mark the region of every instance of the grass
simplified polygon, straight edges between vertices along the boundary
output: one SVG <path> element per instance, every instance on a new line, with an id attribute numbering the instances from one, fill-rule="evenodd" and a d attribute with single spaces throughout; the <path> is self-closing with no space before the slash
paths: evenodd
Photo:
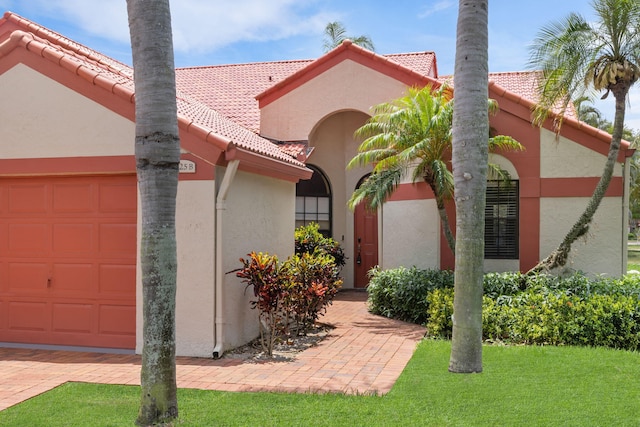
<path id="1" fill-rule="evenodd" d="M 633 245 L 629 244 L 628 247 L 628 270 L 633 270 L 640 271 L 640 245 Z"/>
<path id="2" fill-rule="evenodd" d="M 191 426 L 447 426 L 483 426 L 488 425 L 521 426 L 609 426 L 640 426 L 640 413 L 637 409 L 640 395 L 637 379 L 640 375 L 640 354 L 610 349 L 568 347 L 484 346 L 484 373 L 470 375 L 452 374 L 447 371 L 450 342 L 427 340 L 422 342 L 391 392 L 384 396 L 350 396 L 334 394 L 235 393 L 184 389 L 179 390 L 180 425 Z M 139 387 L 67 383 L 51 391 L 0 412 L 0 425 L 15 426 L 113 426 L 132 425 L 137 412 Z"/>

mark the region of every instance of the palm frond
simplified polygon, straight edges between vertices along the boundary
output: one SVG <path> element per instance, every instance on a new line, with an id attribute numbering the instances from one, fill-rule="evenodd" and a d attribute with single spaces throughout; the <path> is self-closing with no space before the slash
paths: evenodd
<path id="1" fill-rule="evenodd" d="M 327 52 L 339 46 L 344 40 L 346 36 L 346 30 L 343 24 L 338 21 L 334 21 L 327 24 L 324 31 L 325 36 L 323 44 L 324 51 Z"/>
<path id="2" fill-rule="evenodd" d="M 499 165 L 494 163 L 489 162 L 488 165 L 487 176 L 487 180 L 496 181 L 500 181 L 506 184 L 511 182 L 511 177 L 510 173 Z"/>
<path id="3" fill-rule="evenodd" d="M 349 209 L 354 209 L 359 203 L 365 203 L 368 208 L 372 209 L 376 209 L 384 203 L 393 193 L 400 183 L 403 173 L 401 168 L 393 168 L 372 173 L 354 192 L 348 202 Z"/>
<path id="4" fill-rule="evenodd" d="M 503 135 L 497 135 L 489 138 L 489 151 L 494 152 L 499 150 L 504 151 L 524 151 L 525 147 L 512 137 Z"/>

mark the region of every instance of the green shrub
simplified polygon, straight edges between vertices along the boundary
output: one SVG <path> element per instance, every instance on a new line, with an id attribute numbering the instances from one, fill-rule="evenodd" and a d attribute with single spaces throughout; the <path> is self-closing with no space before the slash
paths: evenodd
<path id="1" fill-rule="evenodd" d="M 563 277 L 541 274 L 530 276 L 517 273 L 489 273 L 484 276 L 483 319 L 483 335 L 485 340 L 522 344 L 586 345 L 631 349 L 638 349 L 640 340 L 640 275 L 627 275 L 620 278 L 598 277 L 589 277 L 581 273 Z M 453 272 L 447 271 L 414 269 L 399 268 L 385 271 L 374 269 L 369 287 L 369 310 L 375 314 L 426 325 L 430 335 L 447 338 L 451 337 L 453 304 Z"/>
<path id="2" fill-rule="evenodd" d="M 453 286 L 453 273 L 449 271 L 444 271 L 432 269 L 422 270 L 415 267 L 409 268 L 402 267 L 388 270 L 373 269 L 370 273 L 370 282 L 368 288 L 368 308 L 373 313 L 405 321 L 421 324 L 426 323 L 428 306 L 427 296 L 430 291 Z"/>
<path id="3" fill-rule="evenodd" d="M 334 260 L 336 266 L 340 269 L 346 264 L 346 257 L 342 248 L 338 242 L 330 237 L 326 237 L 319 232 L 319 225 L 316 223 L 311 223 L 305 226 L 301 226 L 296 229 L 294 233 L 295 245 L 295 254 L 300 255 L 304 253 L 308 253 L 312 254 L 316 251 L 330 255 Z"/>
<path id="4" fill-rule="evenodd" d="M 429 293 L 427 297 L 428 307 L 428 318 L 427 327 L 429 336 L 445 338 L 451 338 L 453 323 L 452 314 L 453 316 L 453 297 L 454 295 L 453 288 L 445 288 L 441 289 L 436 289 Z"/>
<path id="5" fill-rule="evenodd" d="M 484 295 L 495 297 L 502 295 L 514 295 L 525 289 L 528 285 L 527 276 L 519 272 L 509 272 L 505 273 L 488 273 L 484 275 L 483 281 Z"/>
<path id="6" fill-rule="evenodd" d="M 503 342 L 511 344 L 574 345 L 602 346 L 630 350 L 638 350 L 640 346 L 640 302 L 636 296 L 595 294 L 585 299 L 572 295 L 551 292 L 544 294 L 529 290 L 512 297 L 502 296 L 497 298 L 483 297 L 483 340 Z M 449 289 L 433 291 L 429 296 L 429 320 L 426 327 L 430 336 L 450 338 L 452 328 L 451 315 L 453 311 L 453 291 Z"/>

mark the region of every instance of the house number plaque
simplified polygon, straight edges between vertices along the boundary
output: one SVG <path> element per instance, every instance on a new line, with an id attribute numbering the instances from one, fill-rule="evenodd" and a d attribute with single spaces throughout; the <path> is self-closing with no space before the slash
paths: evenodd
<path id="1" fill-rule="evenodd" d="M 179 173 L 196 173 L 196 163 L 190 160 L 180 160 L 179 167 Z"/>

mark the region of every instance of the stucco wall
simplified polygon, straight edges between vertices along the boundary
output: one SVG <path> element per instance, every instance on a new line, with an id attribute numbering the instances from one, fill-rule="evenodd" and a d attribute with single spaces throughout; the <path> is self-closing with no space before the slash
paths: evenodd
<path id="1" fill-rule="evenodd" d="M 1 155 L 2 159 L 75 157 L 129 155 L 134 155 L 134 123 L 22 64 L 18 64 L 0 76 L 0 91 L 2 98 L 0 104 L 0 128 L 3 140 L 11 140 L 11 144 L 3 145 Z M 4 127 L 1 123 L 11 123 Z"/>
<path id="2" fill-rule="evenodd" d="M 223 218 L 223 274 L 242 267 L 239 260 L 252 251 L 276 254 L 282 261 L 292 255 L 294 250 L 295 208 L 295 183 L 288 182 L 238 171 L 231 185 Z M 253 298 L 252 289 L 245 290 L 246 286 L 232 273 L 224 275 L 225 309 L 225 350 L 245 343 L 258 336 L 257 312 L 250 309 L 249 301 Z M 216 168 L 217 179 L 220 183 L 224 168 Z"/>
<path id="3" fill-rule="evenodd" d="M 574 243 L 566 267 L 575 270 L 596 274 L 606 274 L 614 276 L 622 275 L 623 258 L 623 240 L 622 207 L 620 198 L 609 197 L 604 199 L 596 213 L 587 236 Z M 556 248 L 586 206 L 589 198 L 541 198 L 540 257 L 546 256 Z"/>
<path id="4" fill-rule="evenodd" d="M 540 154 L 541 158 L 540 174 L 541 178 L 591 177 L 594 176 L 600 176 L 603 170 L 606 156 L 589 149 L 575 142 L 563 137 L 556 138 L 555 134 L 547 129 L 541 128 Z M 622 168 L 620 164 L 616 164 L 614 171 L 614 176 L 622 176 Z"/>
<path id="5" fill-rule="evenodd" d="M 215 269 L 214 250 L 215 238 L 214 217 L 215 213 L 214 192 L 215 181 L 180 181 L 177 194 L 176 217 L 177 259 L 178 263 L 176 306 L 176 355 L 202 357 L 211 357 L 214 344 L 214 299 Z M 137 289 L 136 303 L 137 309 L 136 353 L 141 353 L 143 344 L 142 329 L 143 320 L 142 313 L 142 289 L 140 263 L 138 258 Z M 138 224 L 141 219 L 141 208 L 138 202 Z M 140 227 L 138 227 L 138 241 L 140 241 Z"/>
<path id="6" fill-rule="evenodd" d="M 415 266 L 422 268 L 440 268 L 440 233 L 441 227 L 437 212 L 435 200 L 428 200 L 412 200 L 388 202 L 383 206 L 382 235 L 384 240 L 382 258 L 382 268 L 387 269 L 403 266 L 408 268 Z"/>
<path id="7" fill-rule="evenodd" d="M 407 88 L 403 84 L 380 73 L 350 60 L 345 60 L 334 67 L 290 92 L 261 109 L 261 135 L 282 140 L 306 140 L 314 127 L 324 118 L 336 112 L 352 110 L 368 113 L 371 106 L 397 98 L 403 95 Z"/>
<path id="8" fill-rule="evenodd" d="M 215 233 L 214 224 L 215 206 L 214 193 L 215 181 L 180 181 L 177 200 L 176 225 L 178 252 L 178 275 L 176 305 L 176 342 L 178 354 L 186 354 L 194 356 L 211 357 L 214 338 L 214 286 L 215 268 L 214 255 Z"/>

